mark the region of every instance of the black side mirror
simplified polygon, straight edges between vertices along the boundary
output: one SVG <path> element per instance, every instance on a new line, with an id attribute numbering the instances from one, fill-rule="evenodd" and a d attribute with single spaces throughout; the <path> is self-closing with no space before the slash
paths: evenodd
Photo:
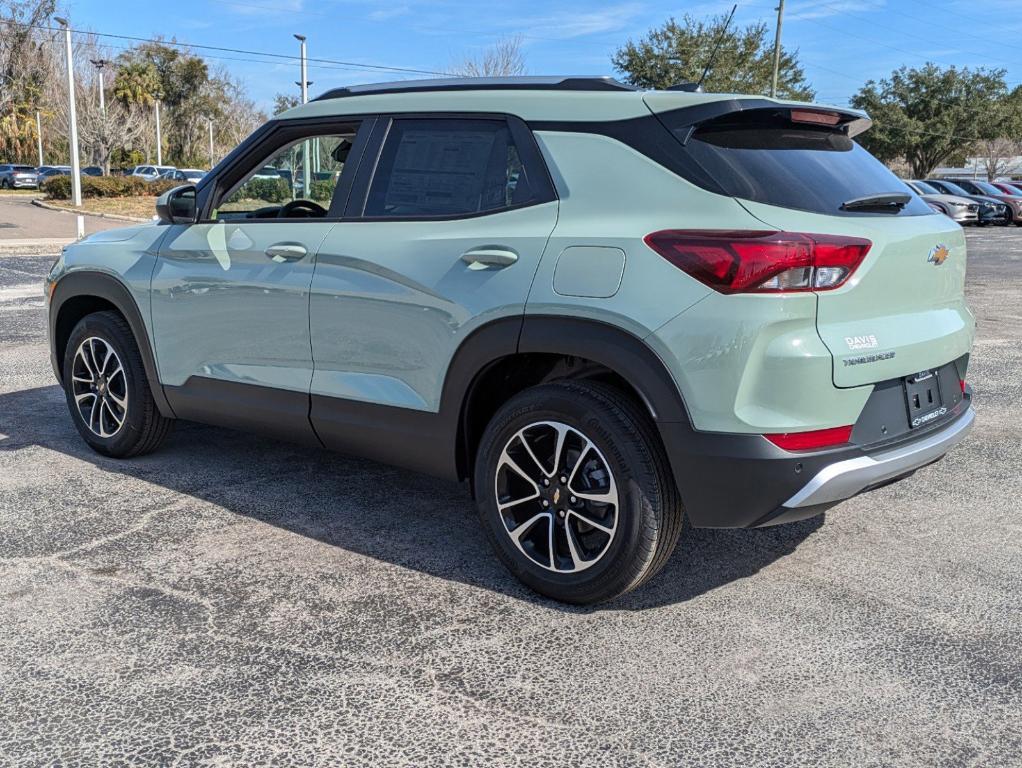
<path id="1" fill-rule="evenodd" d="M 187 224 L 194 223 L 196 219 L 196 187 L 192 185 L 183 185 L 174 188 L 164 193 L 157 199 L 156 206 L 157 217 L 161 223 L 170 224 Z"/>

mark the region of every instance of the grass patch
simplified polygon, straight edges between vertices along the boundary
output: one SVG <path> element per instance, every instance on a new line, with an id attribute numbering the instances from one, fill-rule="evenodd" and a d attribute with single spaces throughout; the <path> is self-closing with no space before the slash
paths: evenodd
<path id="1" fill-rule="evenodd" d="M 142 197 L 124 197 L 84 198 L 82 209 L 89 212 L 121 215 L 149 220 L 155 215 L 155 197 L 149 196 Z M 70 210 L 74 208 L 68 200 L 47 200 L 47 204 Z"/>

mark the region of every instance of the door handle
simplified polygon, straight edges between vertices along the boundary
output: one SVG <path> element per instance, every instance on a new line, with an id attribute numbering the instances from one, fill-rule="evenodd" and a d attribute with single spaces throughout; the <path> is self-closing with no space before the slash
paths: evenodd
<path id="1" fill-rule="evenodd" d="M 282 263 L 297 261 L 303 258 L 307 255 L 308 251 L 303 245 L 295 243 L 277 243 L 266 248 L 265 253 L 273 262 Z"/>
<path id="2" fill-rule="evenodd" d="M 462 254 L 461 259 L 468 264 L 470 269 L 483 269 L 489 267 L 503 268 L 514 264 L 518 258 L 517 253 L 512 250 L 498 247 L 484 247 L 470 250 Z"/>

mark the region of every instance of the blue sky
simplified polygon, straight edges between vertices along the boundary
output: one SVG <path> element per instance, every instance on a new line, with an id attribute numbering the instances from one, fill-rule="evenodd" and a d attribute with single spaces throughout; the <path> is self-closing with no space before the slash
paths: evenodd
<path id="1" fill-rule="evenodd" d="M 442 71 L 504 36 L 521 35 L 530 74 L 612 74 L 611 55 L 625 40 L 636 39 L 670 15 L 727 13 L 732 2 L 669 3 L 656 1 L 530 0 L 489 3 L 482 0 L 248 0 L 64 0 L 75 28 L 147 38 L 159 34 L 189 43 L 293 55 L 299 50 L 292 33 L 306 34 L 311 58 Z M 866 79 L 881 77 L 902 64 L 920 65 L 930 60 L 943 65 L 1005 67 L 1010 84 L 1022 83 L 1022 0 L 788 0 L 783 35 L 785 45 L 796 48 L 821 101 L 843 103 Z M 221 63 L 244 82 L 250 95 L 265 109 L 276 91 L 297 91 L 298 64 L 287 60 L 250 61 L 250 55 L 199 50 L 214 63 Z M 310 67 L 311 95 L 344 84 L 402 79 L 405 75 L 313 62 Z M 741 24 L 763 19 L 773 28 L 776 0 L 740 2 L 735 20 Z M 103 37 L 114 53 L 130 42 Z"/>

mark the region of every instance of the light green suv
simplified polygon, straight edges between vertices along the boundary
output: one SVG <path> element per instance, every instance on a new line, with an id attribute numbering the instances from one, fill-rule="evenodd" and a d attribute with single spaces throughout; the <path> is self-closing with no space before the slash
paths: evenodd
<path id="1" fill-rule="evenodd" d="M 651 578 L 674 551 L 686 517 L 696 527 L 755 527 L 799 519 L 935 461 L 966 435 L 974 419 L 965 373 L 975 325 L 963 297 L 965 242 L 960 226 L 938 214 L 852 139 L 871 124 L 865 114 L 838 108 L 687 90 L 644 92 L 601 78 L 516 78 L 409 82 L 335 90 L 281 115 L 255 132 L 199 183 L 166 193 L 157 203 L 158 223 L 95 234 L 65 249 L 48 283 L 51 355 L 76 427 L 90 447 L 109 456 L 130 458 L 158 447 L 176 418 L 268 433 L 470 483 L 485 532 L 503 563 L 530 588 L 559 600 L 588 604 L 618 596 Z"/>

